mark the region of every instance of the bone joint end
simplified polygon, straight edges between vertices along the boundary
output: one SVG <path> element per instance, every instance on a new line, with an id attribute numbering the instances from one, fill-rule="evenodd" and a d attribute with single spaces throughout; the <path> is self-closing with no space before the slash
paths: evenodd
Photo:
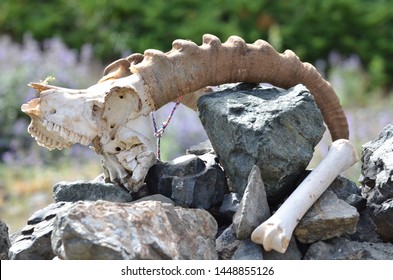
<path id="1" fill-rule="evenodd" d="M 359 160 L 355 149 L 349 141 L 344 139 L 340 139 L 333 142 L 326 157 L 322 161 L 307 177 L 272 216 L 253 231 L 251 238 L 253 242 L 263 245 L 264 249 L 268 251 L 273 249 L 281 253 L 285 253 L 294 230 L 300 220 L 309 209 L 329 186 L 340 173 L 353 165 Z"/>
<path id="2" fill-rule="evenodd" d="M 263 245 L 264 249 L 268 251 L 274 250 L 281 253 L 285 253 L 289 244 L 291 236 L 288 236 L 281 226 L 277 223 L 274 223 L 268 220 L 256 228 L 253 232 L 251 236 L 252 242 Z"/>

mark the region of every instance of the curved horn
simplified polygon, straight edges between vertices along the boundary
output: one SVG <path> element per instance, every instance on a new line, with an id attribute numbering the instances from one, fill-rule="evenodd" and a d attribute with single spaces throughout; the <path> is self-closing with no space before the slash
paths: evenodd
<path id="1" fill-rule="evenodd" d="M 262 40 L 258 40 L 253 44 L 246 44 L 242 38 L 232 35 L 225 43 L 221 43 L 219 39 L 212 35 L 204 35 L 201 47 L 190 41 L 182 40 L 174 40 L 172 50 L 166 53 L 155 50 L 145 50 L 144 58 L 140 63 L 130 64 L 131 72 L 140 75 L 144 83 L 145 92 L 150 96 L 153 103 L 149 105 L 157 109 L 180 96 L 193 92 L 207 86 L 219 85 L 225 83 L 244 82 L 255 83 L 266 82 L 279 87 L 288 88 L 300 83 L 305 85 L 313 95 L 318 106 L 330 131 L 333 140 L 340 139 L 348 139 L 349 135 L 347 120 L 338 98 L 329 82 L 325 81 L 314 67 L 308 63 L 302 63 L 292 51 L 288 50 L 281 54 L 277 53 L 270 44 Z"/>
<path id="2" fill-rule="evenodd" d="M 144 58 L 142 54 L 136 53 L 131 55 L 126 58 L 123 58 L 115 61 L 108 65 L 104 70 L 104 76 L 97 82 L 99 83 L 112 79 L 116 79 L 128 76 L 128 75 L 132 74 L 130 68 L 133 65 L 140 63 L 143 59 Z"/>

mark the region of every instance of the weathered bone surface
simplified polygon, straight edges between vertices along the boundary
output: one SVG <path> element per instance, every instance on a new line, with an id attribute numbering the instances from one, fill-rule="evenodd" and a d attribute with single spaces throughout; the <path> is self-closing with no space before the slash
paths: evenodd
<path id="1" fill-rule="evenodd" d="M 326 157 L 323 160 L 296 189 L 273 215 L 254 230 L 251 236 L 252 241 L 262 245 L 266 251 L 275 250 L 281 253 L 285 253 L 292 236 L 292 234 L 296 226 L 307 211 L 322 194 L 339 174 L 353 165 L 359 160 L 355 149 L 349 141 L 344 139 L 340 139 L 333 142 Z"/>
<path id="2" fill-rule="evenodd" d="M 76 143 L 84 145 L 92 143 L 96 152 L 103 155 L 105 174 L 108 181 L 121 184 L 133 191 L 138 191 L 149 169 L 155 162 L 153 134 L 150 127 L 148 113 L 181 96 L 190 96 L 183 99 L 187 106 L 195 109 L 197 97 L 206 92 L 205 87 L 235 82 L 267 82 L 279 87 L 288 88 L 300 83 L 305 85 L 312 93 L 334 140 L 348 137 L 347 121 L 338 99 L 330 84 L 324 80 L 313 66 L 307 63 L 302 63 L 292 51 L 287 51 L 282 54 L 277 53 L 267 42 L 259 40 L 252 44 L 246 44 L 242 38 L 231 36 L 225 43 L 221 43 L 217 37 L 210 35 L 203 35 L 203 45 L 199 46 L 192 42 L 183 40 L 174 40 L 172 50 L 166 53 L 155 50 L 146 50 L 144 55 L 136 54 L 113 63 L 105 71 L 104 76 L 97 84 L 82 90 L 72 90 L 44 84 L 30 84 L 40 92 L 40 97 L 32 100 L 22 106 L 22 110 L 32 118 L 28 131 L 37 140 L 38 144 L 51 149 L 62 149 Z"/>

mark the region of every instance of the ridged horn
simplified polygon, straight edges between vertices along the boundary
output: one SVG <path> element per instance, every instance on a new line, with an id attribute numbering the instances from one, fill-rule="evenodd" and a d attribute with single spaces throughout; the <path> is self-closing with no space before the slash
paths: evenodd
<path id="1" fill-rule="evenodd" d="M 202 88 L 226 83 L 243 82 L 256 83 L 265 82 L 283 88 L 289 88 L 301 83 L 307 87 L 313 95 L 318 106 L 330 131 L 333 140 L 342 139 L 348 139 L 349 135 L 347 120 L 338 98 L 329 82 L 325 81 L 316 69 L 311 64 L 302 62 L 292 51 L 288 50 L 281 54 L 275 51 L 271 45 L 262 40 L 258 40 L 253 44 L 246 44 L 242 38 L 232 35 L 225 43 L 221 43 L 219 39 L 212 35 L 204 35 L 201 47 L 191 41 L 181 40 L 175 40 L 170 51 L 166 53 L 155 50 L 145 50 L 143 61 L 130 65 L 131 72 L 139 74 L 143 80 L 146 93 L 150 95 L 153 102 L 152 107 L 157 109 L 180 96 L 193 92 Z"/>
<path id="2" fill-rule="evenodd" d="M 104 70 L 104 76 L 97 82 L 100 83 L 107 80 L 120 78 L 125 77 L 131 74 L 130 67 L 133 65 L 140 63 L 143 59 L 143 55 L 138 53 L 136 53 L 131 55 L 126 58 L 123 58 L 115 61 L 108 65 Z"/>

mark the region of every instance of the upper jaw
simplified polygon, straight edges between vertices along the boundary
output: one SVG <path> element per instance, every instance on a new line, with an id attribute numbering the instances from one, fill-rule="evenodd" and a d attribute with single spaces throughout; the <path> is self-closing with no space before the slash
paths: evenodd
<path id="1" fill-rule="evenodd" d="M 52 133 L 58 137 L 61 137 L 64 141 L 68 143 L 73 144 L 79 143 L 86 146 L 90 143 L 92 139 L 91 139 L 87 136 L 78 133 L 70 130 L 54 123 L 46 120 L 45 121 L 44 119 L 43 124 L 47 132 Z"/>
<path id="2" fill-rule="evenodd" d="M 61 149 L 66 148 L 71 147 L 72 143 L 59 135 L 59 134 L 50 132 L 44 127 L 42 122 L 32 120 L 28 128 L 28 132 L 30 133 L 32 137 L 34 137 L 36 141 L 39 145 L 47 148 L 50 150 L 56 149 L 63 150 Z"/>
<path id="3" fill-rule="evenodd" d="M 88 145 L 93 139 L 95 137 L 81 134 L 64 127 L 60 125 L 50 121 L 45 118 L 40 110 L 40 97 L 32 100 L 27 103 L 22 105 L 21 109 L 24 113 L 28 114 L 31 118 L 31 122 L 28 128 L 28 131 L 35 139 L 39 145 L 47 148 L 50 150 L 57 149 L 61 150 L 61 149 L 70 147 L 73 144 L 79 143 L 83 145 Z"/>
<path id="4" fill-rule="evenodd" d="M 63 148 L 67 148 L 74 144 L 79 143 L 85 146 L 89 145 L 91 143 L 92 139 L 87 136 L 74 132 L 54 123 L 50 122 L 46 120 L 40 121 L 32 119 L 32 120 L 28 128 L 28 131 L 35 139 L 39 145 L 47 148 L 50 150 L 57 149 L 62 150 Z"/>

